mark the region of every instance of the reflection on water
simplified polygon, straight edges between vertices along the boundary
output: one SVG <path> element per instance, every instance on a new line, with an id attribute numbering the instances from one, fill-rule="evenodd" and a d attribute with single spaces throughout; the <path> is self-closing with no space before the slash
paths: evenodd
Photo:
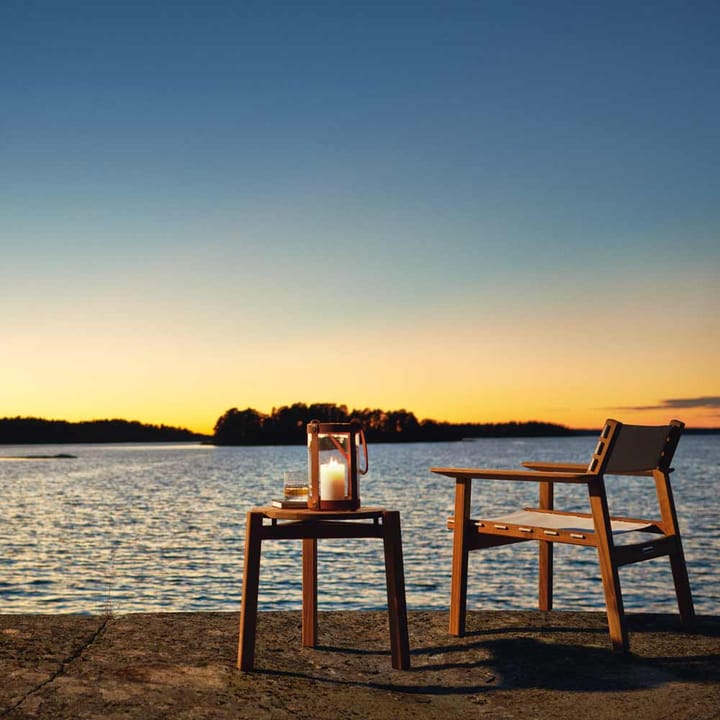
<path id="1" fill-rule="evenodd" d="M 33 454 L 71 453 L 75 459 L 42 459 L 0 463 L 0 490 L 3 500 L 0 527 L 0 612 L 104 612 L 237 610 L 240 599 L 246 510 L 282 493 L 282 471 L 306 468 L 304 447 L 217 448 L 197 445 L 76 445 L 32 447 Z M 384 505 L 401 511 L 408 605 L 412 609 L 448 608 L 451 540 L 445 521 L 452 511 L 453 481 L 428 473 L 431 465 L 514 467 L 523 459 L 585 461 L 595 445 L 592 436 L 567 439 L 485 440 L 457 443 L 370 446 L 370 473 L 361 479 L 361 496 L 365 505 Z M 720 608 L 720 581 L 717 570 L 720 553 L 720 522 L 711 493 L 720 465 L 720 436 L 687 436 L 680 442 L 673 481 L 697 612 L 717 613 Z M 383 609 L 386 602 L 381 542 L 364 540 L 321 541 L 319 557 L 320 609 Z M 534 608 L 536 589 L 536 544 L 530 543 L 470 554 L 469 608 Z M 556 607 L 560 609 L 600 609 L 604 607 L 595 550 L 558 545 L 556 549 Z M 297 609 L 300 605 L 300 542 L 268 542 L 263 549 L 260 604 L 262 610 Z M 675 612 L 669 563 L 664 558 L 621 569 L 626 607 L 661 612 Z M 488 482 L 474 490 L 474 506 L 498 512 L 536 503 L 534 484 Z M 653 487 L 649 479 L 619 479 L 609 483 L 610 502 L 627 515 L 656 514 L 651 503 Z M 582 487 L 558 488 L 556 504 L 570 510 L 582 507 Z M 27 447 L 3 446 L 0 455 L 29 455 Z"/>

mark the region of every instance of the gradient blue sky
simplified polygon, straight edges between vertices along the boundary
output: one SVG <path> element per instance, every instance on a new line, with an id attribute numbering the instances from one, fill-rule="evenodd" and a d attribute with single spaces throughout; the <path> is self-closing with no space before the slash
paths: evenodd
<path id="1" fill-rule="evenodd" d="M 119 417 L 208 429 L 226 408 L 322 401 L 412 410 L 420 417 L 478 421 L 539 419 L 595 427 L 607 416 L 665 422 L 671 414 L 701 425 L 720 425 L 720 181 L 720 5 L 716 2 L 224 2 L 3 0 L 0 11 L 0 294 L 3 328 L 0 358 L 0 414 L 80 419 Z"/>

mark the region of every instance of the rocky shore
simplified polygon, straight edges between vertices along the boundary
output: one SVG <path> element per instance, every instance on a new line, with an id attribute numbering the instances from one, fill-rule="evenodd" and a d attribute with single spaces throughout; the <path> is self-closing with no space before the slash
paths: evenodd
<path id="1" fill-rule="evenodd" d="M 622 656 L 611 652 L 603 613 L 470 612 L 467 637 L 455 639 L 447 634 L 447 612 L 410 612 L 411 671 L 391 670 L 385 612 L 320 613 L 318 649 L 300 647 L 300 612 L 261 613 L 258 626 L 256 669 L 250 674 L 236 670 L 238 613 L 144 614 L 117 616 L 65 615 L 0 615 L 0 719 L 9 720 L 33 718 L 115 720 L 262 718 L 391 718 L 419 720 L 426 718 L 596 719 L 630 717 L 651 720 L 663 718 L 706 720 L 720 717 L 720 617 L 700 617 L 690 633 L 682 630 L 676 617 L 668 615 L 630 615 L 632 653 Z"/>

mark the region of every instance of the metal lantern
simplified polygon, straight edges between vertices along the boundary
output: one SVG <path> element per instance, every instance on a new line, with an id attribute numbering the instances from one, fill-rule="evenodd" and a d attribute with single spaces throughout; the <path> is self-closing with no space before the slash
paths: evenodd
<path id="1" fill-rule="evenodd" d="M 354 510 L 360 508 L 360 499 L 358 485 L 358 474 L 365 475 L 368 470 L 368 454 L 363 428 L 359 421 L 352 421 L 348 423 L 325 423 L 314 420 L 307 425 L 308 445 L 309 481 L 308 508 L 314 510 Z M 364 468 L 359 468 L 358 455 L 362 452 L 364 456 Z"/>

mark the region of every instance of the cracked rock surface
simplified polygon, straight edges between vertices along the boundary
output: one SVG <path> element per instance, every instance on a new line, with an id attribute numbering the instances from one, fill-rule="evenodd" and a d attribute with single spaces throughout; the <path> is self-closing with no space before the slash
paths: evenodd
<path id="1" fill-rule="evenodd" d="M 411 671 L 391 670 L 386 613 L 380 612 L 320 613 L 318 648 L 301 648 L 299 612 L 260 613 L 255 672 L 242 674 L 236 668 L 239 613 L 142 614 L 113 617 L 80 615 L 0 615 L 0 719 L 17 720 L 33 718 L 69 719 L 238 718 L 428 718 L 447 717 L 556 718 L 617 718 L 627 714 L 651 720 L 670 717 L 702 719 L 720 718 L 720 618 L 701 617 L 691 632 L 683 631 L 672 615 L 632 615 L 630 621 L 632 654 L 624 656 L 611 653 L 603 613 L 475 612 L 468 614 L 468 634 L 462 638 L 449 637 L 445 612 L 410 612 Z"/>

